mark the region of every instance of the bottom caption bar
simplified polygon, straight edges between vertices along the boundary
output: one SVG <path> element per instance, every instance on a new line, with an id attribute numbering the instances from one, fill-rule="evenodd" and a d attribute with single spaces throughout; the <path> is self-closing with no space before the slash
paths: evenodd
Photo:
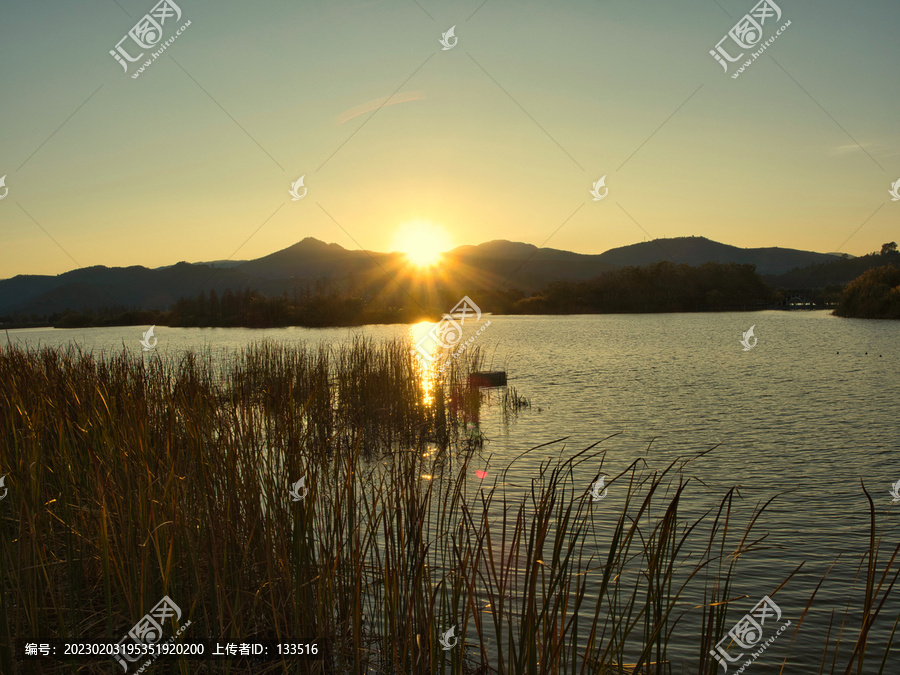
<path id="1" fill-rule="evenodd" d="M 243 641 L 212 639 L 198 639 L 175 642 L 145 643 L 118 643 L 106 641 L 76 641 L 57 639 L 41 640 L 16 640 L 16 658 L 26 661 L 42 659 L 61 660 L 75 660 L 109 658 L 117 660 L 128 670 L 127 663 L 137 664 L 147 658 L 174 657 L 193 659 L 221 659 L 250 658 L 260 660 L 279 660 L 283 658 L 318 659 L 324 656 L 324 643 L 319 640 L 255 640 Z"/>

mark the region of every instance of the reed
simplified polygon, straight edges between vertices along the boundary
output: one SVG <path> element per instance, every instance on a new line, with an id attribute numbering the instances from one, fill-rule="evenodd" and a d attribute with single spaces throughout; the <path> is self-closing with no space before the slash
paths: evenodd
<path id="1" fill-rule="evenodd" d="M 505 387 L 502 396 L 502 407 L 505 415 L 516 415 L 523 410 L 531 407 L 530 400 L 524 396 L 519 394 L 518 390 L 514 387 Z"/>
<path id="2" fill-rule="evenodd" d="M 692 519 L 681 516 L 685 501 L 707 493 L 688 476 L 689 457 L 655 469 L 639 459 L 605 483 L 610 495 L 599 500 L 586 489 L 603 472 L 603 442 L 573 453 L 561 441 L 532 448 L 492 473 L 492 483 L 474 477 L 480 444 L 471 440 L 484 394 L 467 386 L 467 373 L 483 366 L 476 348 L 440 376 L 424 373 L 405 343 L 358 340 L 332 349 L 259 343 L 218 361 L 208 352 L 170 358 L 119 355 L 103 358 L 72 349 L 0 351 L 0 475 L 7 474 L 8 496 L 0 505 L 0 673 L 18 673 L 9 646 L 11 638 L 66 637 L 117 642 L 163 595 L 170 595 L 193 623 L 184 637 L 323 639 L 323 660 L 258 663 L 158 660 L 157 672 L 296 673 L 672 673 L 679 639 L 695 646 L 687 672 L 713 674 L 721 668 L 708 653 L 740 615 L 728 609 L 740 599 L 741 565 L 767 545 L 756 529 L 766 508 L 736 509 L 734 490 L 722 495 L 708 512 Z M 846 607 L 816 664 L 784 660 L 787 672 L 890 672 L 889 654 L 898 621 L 881 613 L 896 604 L 897 548 L 883 553 L 871 500 L 871 544 L 859 568 L 864 588 L 859 607 Z M 106 660 L 78 663 L 80 673 L 110 673 L 119 667 Z M 889 644 L 873 642 L 873 625 L 894 621 Z M 534 474 L 517 480 L 514 465 L 542 457 Z M 294 502 L 287 491 L 303 476 L 308 493 Z M 797 637 L 816 598 L 815 589 L 790 639 Z M 34 672 L 76 672 L 75 665 L 60 663 Z"/>

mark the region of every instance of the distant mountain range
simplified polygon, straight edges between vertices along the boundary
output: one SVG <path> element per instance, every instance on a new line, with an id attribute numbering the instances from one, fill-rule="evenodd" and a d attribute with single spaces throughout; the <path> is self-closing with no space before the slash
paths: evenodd
<path id="1" fill-rule="evenodd" d="M 370 297 L 423 284 L 420 274 L 412 274 L 403 254 L 350 250 L 309 237 L 290 247 L 255 260 L 189 264 L 185 262 L 162 268 L 93 266 L 54 276 L 20 275 L 0 282 L 0 316 L 21 315 L 47 316 L 64 311 L 117 307 L 166 310 L 180 297 L 196 297 L 200 292 L 251 289 L 270 295 L 328 288 Z M 715 242 L 702 237 L 683 237 L 639 243 L 614 249 L 598 255 L 589 255 L 501 240 L 473 246 L 461 246 L 445 254 L 443 263 L 428 274 L 440 282 L 445 295 L 456 297 L 479 290 L 519 289 L 529 294 L 555 281 L 584 281 L 609 270 L 627 266 L 642 266 L 665 260 L 694 266 L 709 262 L 753 264 L 761 275 L 784 275 L 796 269 L 817 265 L 826 267 L 842 259 L 835 255 L 775 247 L 746 249 Z"/>

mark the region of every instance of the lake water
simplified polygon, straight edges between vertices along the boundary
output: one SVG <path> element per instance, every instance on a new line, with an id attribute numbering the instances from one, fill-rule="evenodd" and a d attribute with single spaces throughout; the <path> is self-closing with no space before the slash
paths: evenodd
<path id="1" fill-rule="evenodd" d="M 841 319 L 823 311 L 573 316 L 496 316 L 477 339 L 494 369 L 507 369 L 511 385 L 533 405 L 507 420 L 496 407 L 487 407 L 480 426 L 487 439 L 482 457 L 489 476 L 529 447 L 564 437 L 568 439 L 516 462 L 507 479 L 526 486 L 542 459 L 559 454 L 570 455 L 614 433 L 623 432 L 600 445 L 608 451 L 601 471 L 613 477 L 640 456 L 660 470 L 678 456 L 693 456 L 718 444 L 718 448 L 690 464 L 689 474 L 702 481 L 693 503 L 689 495 L 682 518 L 698 515 L 733 485 L 738 485 L 745 512 L 777 495 L 757 525 L 759 533 L 768 532 L 770 549 L 754 554 L 739 569 L 733 594 L 750 596 L 733 607 L 734 620 L 777 586 L 804 560 L 804 569 L 775 598 L 781 609 L 796 625 L 816 584 L 839 552 L 847 559 L 831 573 L 799 635 L 791 646 L 792 627 L 752 667 L 755 672 L 773 672 L 789 650 L 817 673 L 831 609 L 841 614 L 854 587 L 857 609 L 863 576 L 854 583 L 856 565 L 868 544 L 868 503 L 860 487 L 861 480 L 874 500 L 885 552 L 900 542 L 900 502 L 893 505 L 889 490 L 900 478 L 900 322 Z M 295 342 L 342 341 L 361 334 L 378 340 L 409 336 L 409 325 L 337 329 L 156 329 L 160 355 L 198 348 L 233 349 L 261 339 Z M 141 350 L 138 340 L 146 326 L 64 330 L 36 329 L 8 331 L 11 342 L 48 345 L 77 344 L 95 351 Z M 882 610 L 890 625 L 900 613 L 900 592 Z M 745 352 L 739 340 L 752 323 L 758 344 Z M 609 509 L 615 508 L 616 491 L 625 486 L 609 484 Z M 585 490 L 601 466 L 585 467 Z M 885 672 L 900 672 L 897 648 Z M 883 647 L 886 642 L 883 625 L 870 641 Z M 691 654 L 690 644 L 683 644 L 673 653 Z M 877 672 L 876 664 L 869 662 L 865 672 Z"/>

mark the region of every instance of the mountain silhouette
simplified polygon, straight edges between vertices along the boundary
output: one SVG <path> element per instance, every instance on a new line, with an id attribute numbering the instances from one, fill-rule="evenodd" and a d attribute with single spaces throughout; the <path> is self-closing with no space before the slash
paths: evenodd
<path id="1" fill-rule="evenodd" d="M 696 266 L 707 262 L 753 264 L 760 275 L 782 274 L 797 268 L 834 261 L 837 255 L 773 247 L 744 249 L 712 241 L 703 237 L 681 237 L 640 243 L 610 250 L 598 256 L 602 261 L 618 266 L 643 266 L 663 261 Z"/>
<path id="2" fill-rule="evenodd" d="M 201 292 L 250 289 L 271 295 L 314 289 L 324 284 L 333 290 L 377 298 L 381 289 L 414 284 L 424 273 L 442 279 L 443 296 L 434 300 L 435 307 L 441 307 L 448 297 L 459 297 L 477 290 L 517 289 L 526 292 L 536 291 L 555 281 L 583 281 L 624 266 L 642 266 L 665 260 L 697 266 L 707 262 L 753 264 L 762 275 L 782 275 L 801 267 L 830 264 L 838 260 L 834 255 L 774 247 L 746 249 L 715 242 L 700 236 L 660 239 L 612 249 L 601 254 L 583 254 L 504 240 L 461 246 L 444 254 L 443 264 L 429 272 L 411 273 L 404 254 L 352 250 L 309 237 L 289 247 L 254 260 L 239 262 L 192 263 L 182 262 L 162 268 L 92 266 L 54 276 L 22 275 L 0 281 L 0 316 L 21 315 L 44 316 L 69 310 L 79 311 L 115 307 L 144 310 L 169 308 L 180 297 L 195 297 Z"/>

